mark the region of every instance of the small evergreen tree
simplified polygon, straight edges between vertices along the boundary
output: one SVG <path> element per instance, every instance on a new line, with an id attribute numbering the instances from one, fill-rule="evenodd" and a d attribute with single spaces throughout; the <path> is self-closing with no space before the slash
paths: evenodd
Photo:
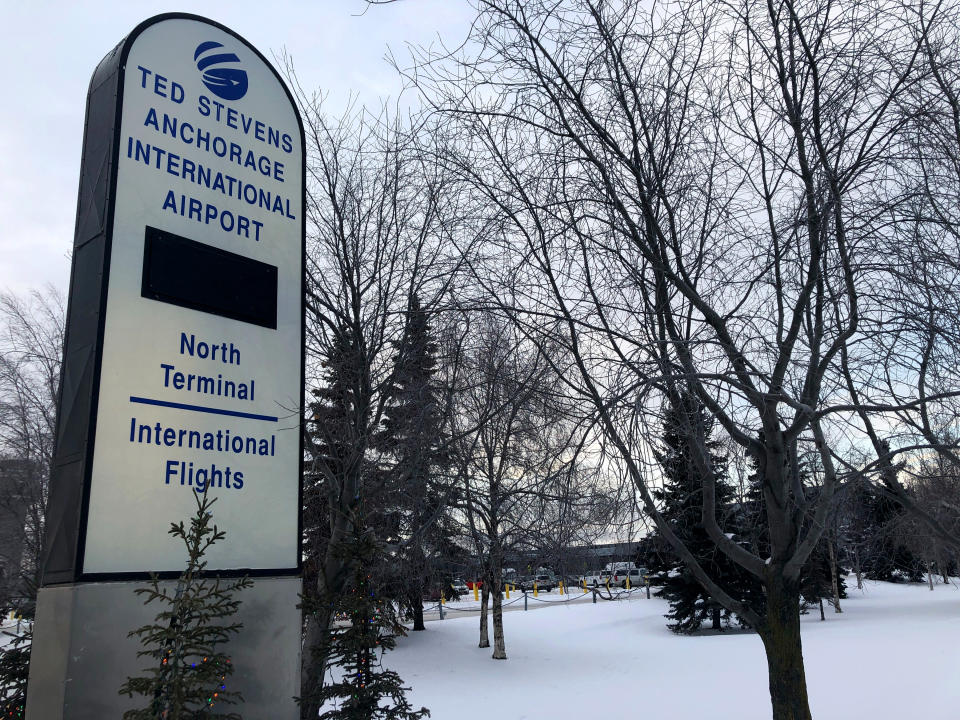
<path id="1" fill-rule="evenodd" d="M 137 656 L 150 658 L 154 663 L 145 676 L 129 677 L 119 692 L 133 698 L 135 694 L 150 698 L 148 707 L 126 711 L 123 720 L 241 720 L 238 712 L 221 713 L 214 710 L 217 705 L 243 702 L 239 692 L 227 690 L 226 681 L 234 671 L 230 658 L 218 648 L 241 629 L 242 624 L 228 621 L 235 614 L 241 602 L 235 595 L 253 583 L 246 577 L 224 583 L 219 577 L 205 578 L 204 573 L 207 563 L 204 557 L 211 546 L 225 537 L 225 532 L 212 525 L 211 508 L 215 501 L 205 493 L 195 493 L 197 510 L 188 527 L 182 522 L 172 524 L 169 533 L 183 542 L 187 552 L 187 564 L 174 589 L 163 587 L 155 574 L 146 588 L 139 588 L 134 592 L 145 597 L 145 605 L 155 601 L 164 607 L 151 623 L 130 632 L 129 637 L 137 636 L 144 647 Z"/>
<path id="2" fill-rule="evenodd" d="M 430 714 L 427 709 L 413 710 L 405 695 L 406 691 L 398 674 L 381 666 L 381 654 L 395 648 L 395 636 L 405 633 L 394 613 L 393 603 L 380 592 L 380 585 L 371 569 L 382 550 L 371 531 L 361 531 L 362 523 L 357 522 L 350 540 L 341 549 L 354 572 L 349 590 L 337 600 L 338 615 L 348 621 L 331 629 L 329 659 L 339 668 L 319 691 L 320 704 L 334 707 L 321 711 L 320 720 L 418 720 Z"/>
<path id="3" fill-rule="evenodd" d="M 844 576 L 845 572 L 839 562 L 831 569 L 830 545 L 833 541 L 833 533 L 828 530 L 823 532 L 816 546 L 801 569 L 800 578 L 800 589 L 803 605 L 802 612 L 806 611 L 806 606 L 818 604 L 823 620 L 823 600 L 834 602 L 833 583 L 834 572 L 836 573 L 837 587 L 837 602 L 847 597 Z M 811 506 L 818 502 L 819 487 L 809 482 L 810 477 L 809 468 L 805 463 L 801 463 L 800 478 Z M 836 522 L 833 512 L 828 519 L 828 525 Z"/>
<path id="4" fill-rule="evenodd" d="M 728 528 L 735 523 L 737 516 L 733 502 L 733 490 L 727 478 L 727 463 L 716 442 L 710 439 L 712 423 L 701 404 L 689 396 L 683 396 L 680 406 L 669 405 L 664 423 L 662 445 L 656 454 L 664 472 L 664 485 L 653 493 L 662 504 L 662 512 L 677 535 L 708 573 L 735 597 L 745 600 L 763 595 L 758 582 L 718 549 L 706 533 L 701 521 L 702 485 L 700 476 L 693 464 L 689 428 L 702 422 L 716 482 L 716 506 L 719 512 L 726 515 Z M 669 620 L 668 627 L 675 633 L 687 634 L 695 632 L 708 620 L 713 629 L 721 629 L 721 620 L 731 614 L 716 602 L 666 543 L 651 542 L 648 546 L 659 548 L 654 552 L 647 553 L 645 560 L 653 584 L 662 586 L 657 595 L 670 601 L 670 611 L 664 616 Z"/>
<path id="5" fill-rule="evenodd" d="M 819 604 L 822 618 L 823 612 L 822 603 L 824 599 L 829 601 L 833 600 L 832 574 L 827 544 L 831 540 L 825 532 L 801 570 L 800 587 L 801 595 L 805 605 Z M 837 571 L 837 580 L 838 598 L 844 600 L 847 596 L 843 569 L 838 566 Z"/>
<path id="6" fill-rule="evenodd" d="M 22 719 L 25 714 L 27 687 L 32 640 L 32 626 L 27 625 L 21 633 L 3 633 L 14 637 L 12 641 L 0 650 L 0 699 L 0 718 Z"/>
<path id="7" fill-rule="evenodd" d="M 900 504 L 883 493 L 865 486 L 862 490 L 861 500 L 864 504 L 867 518 L 863 549 L 861 559 L 862 570 L 868 579 L 895 582 L 923 582 L 923 562 L 913 554 L 901 536 L 900 529 L 906 519 L 906 512 Z"/>

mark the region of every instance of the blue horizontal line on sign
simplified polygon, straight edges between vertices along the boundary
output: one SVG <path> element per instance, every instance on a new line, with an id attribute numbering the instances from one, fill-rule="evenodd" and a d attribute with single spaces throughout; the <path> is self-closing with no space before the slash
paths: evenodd
<path id="1" fill-rule="evenodd" d="M 165 407 L 180 409 L 196 412 L 200 412 L 274 422 L 278 422 L 278 417 L 255 414 L 209 407 L 172 402 L 158 400 L 134 396 L 130 396 L 130 402 Z"/>

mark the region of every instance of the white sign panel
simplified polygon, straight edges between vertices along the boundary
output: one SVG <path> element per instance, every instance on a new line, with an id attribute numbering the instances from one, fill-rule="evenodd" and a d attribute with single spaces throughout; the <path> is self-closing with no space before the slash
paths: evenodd
<path id="1" fill-rule="evenodd" d="M 302 395 L 302 308 L 303 148 L 297 114 L 280 80 L 255 51 L 231 33 L 199 20 L 176 18 L 151 24 L 133 41 L 125 64 L 115 202 L 95 436 L 82 569 L 85 575 L 182 570 L 185 560 L 183 545 L 167 533 L 171 522 L 188 519 L 195 509 L 195 492 L 215 494 L 214 521 L 227 535 L 208 552 L 209 569 L 293 570 L 299 565 L 300 416 Z"/>

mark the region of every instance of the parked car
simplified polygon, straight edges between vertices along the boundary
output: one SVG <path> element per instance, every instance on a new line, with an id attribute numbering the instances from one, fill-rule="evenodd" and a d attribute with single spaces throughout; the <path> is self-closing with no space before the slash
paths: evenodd
<path id="1" fill-rule="evenodd" d="M 639 587 L 643 585 L 644 581 L 643 577 L 646 573 L 646 568 L 623 568 L 612 571 L 610 578 L 610 586 L 616 585 L 622 588 L 626 588 L 628 577 L 631 588 Z"/>
<path id="2" fill-rule="evenodd" d="M 583 575 L 583 580 L 588 587 L 597 587 L 602 584 L 601 575 L 602 570 L 589 570 Z"/>
<path id="3" fill-rule="evenodd" d="M 464 596 L 471 593 L 471 590 L 465 582 L 461 578 L 456 578 L 451 583 L 451 588 L 453 592 L 457 597 Z"/>
<path id="4" fill-rule="evenodd" d="M 539 574 L 535 576 L 538 589 L 547 592 L 551 592 L 558 584 L 558 580 L 556 576 L 552 574 Z"/>
<path id="5" fill-rule="evenodd" d="M 517 584 L 517 588 L 523 591 L 533 591 L 535 583 L 538 591 L 549 592 L 558 586 L 558 579 L 551 573 L 541 573 L 533 576 L 526 576 L 518 580 Z"/>

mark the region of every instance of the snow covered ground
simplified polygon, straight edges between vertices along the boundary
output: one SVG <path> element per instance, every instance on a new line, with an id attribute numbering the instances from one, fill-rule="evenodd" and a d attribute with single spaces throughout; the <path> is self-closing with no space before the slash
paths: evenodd
<path id="1" fill-rule="evenodd" d="M 32 625 L 31 621 L 19 621 L 8 616 L 3 616 L 0 619 L 0 647 L 5 647 L 12 644 L 16 637 L 31 629 Z"/>
<path id="2" fill-rule="evenodd" d="M 387 654 L 386 663 L 401 674 L 414 707 L 428 706 L 434 720 L 501 720 L 589 718 L 601 715 L 616 717 L 629 706 L 629 716 L 674 720 L 757 720 L 771 717 L 762 643 L 755 635 L 734 630 L 722 634 L 693 637 L 675 636 L 666 629 L 663 615 L 667 603 L 637 591 L 627 601 L 559 604 L 534 612 L 510 612 L 504 614 L 507 661 L 493 661 L 490 649 L 477 649 L 479 617 L 447 612 L 446 619 L 427 622 L 427 630 L 399 639 L 396 650 Z M 868 582 L 859 592 L 852 577 L 840 616 L 828 606 L 824 623 L 815 609 L 803 618 L 803 643 L 812 712 L 816 720 L 903 720 L 955 720 L 960 717 L 960 587 L 940 584 L 931 593 L 926 585 L 898 585 Z M 451 607 L 470 607 L 472 600 Z M 559 600 L 556 592 L 543 599 Z"/>

